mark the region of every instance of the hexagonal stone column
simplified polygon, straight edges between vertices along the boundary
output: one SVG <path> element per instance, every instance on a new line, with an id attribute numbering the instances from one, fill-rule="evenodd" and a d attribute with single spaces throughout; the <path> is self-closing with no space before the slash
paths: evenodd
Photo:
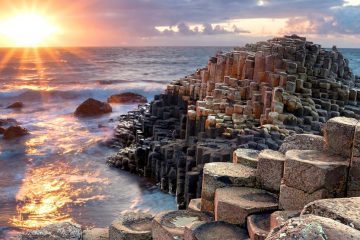
<path id="1" fill-rule="evenodd" d="M 173 211 L 163 212 L 156 215 L 152 223 L 152 235 L 153 239 L 158 240 L 166 240 L 183 239 L 185 230 L 185 227 L 190 226 L 197 222 L 208 222 L 212 221 L 212 217 L 208 214 L 200 212 L 191 211 L 183 210 Z"/>
<path id="2" fill-rule="evenodd" d="M 247 226 L 248 232 L 250 236 L 250 239 L 259 240 L 265 240 L 268 235 L 270 231 L 270 215 L 269 213 L 265 213 L 263 214 L 254 214 L 247 217 Z"/>
<path id="3" fill-rule="evenodd" d="M 283 176 L 283 172 L 285 159 L 285 155 L 279 152 L 271 150 L 264 150 L 260 152 L 258 158 L 257 177 L 260 185 L 263 189 L 274 192 L 279 192 L 280 188 L 281 180 Z"/>
<path id="4" fill-rule="evenodd" d="M 241 164 L 249 167 L 256 168 L 257 168 L 258 160 L 258 156 L 259 152 L 258 150 L 248 149 L 239 148 L 233 152 L 233 163 Z"/>
<path id="5" fill-rule="evenodd" d="M 189 231 L 185 236 L 184 240 L 210 240 L 208 239 L 215 240 L 238 240 L 249 239 L 246 230 L 235 225 L 220 221 L 215 222 L 201 223 L 196 224 L 186 231 Z"/>
<path id="6" fill-rule="evenodd" d="M 216 190 L 215 203 L 215 221 L 224 221 L 242 226 L 246 224 L 246 218 L 250 215 L 256 213 L 260 213 L 268 211 L 274 211 L 278 209 L 278 199 L 276 195 L 261 189 L 250 188 L 244 187 L 230 187 L 226 188 L 221 188 Z"/>
<path id="7" fill-rule="evenodd" d="M 204 166 L 203 179 L 201 198 L 202 199 L 201 206 L 202 211 L 214 212 L 214 203 L 215 193 L 216 189 L 226 187 L 236 186 L 243 187 L 254 187 L 256 183 L 256 170 L 252 168 L 239 164 L 219 162 L 217 163 L 209 163 Z"/>
<path id="8" fill-rule="evenodd" d="M 347 196 L 354 197 L 360 197 L 360 123 L 358 123 L 355 129 L 353 144 L 352 155 L 350 165 L 348 181 L 347 190 Z"/>
<path id="9" fill-rule="evenodd" d="M 201 211 L 201 198 L 196 198 L 198 199 L 191 199 L 189 204 L 188 206 L 188 210 L 197 211 Z"/>
<path id="10" fill-rule="evenodd" d="M 131 213 L 126 213 L 122 215 L 117 219 L 112 222 L 109 228 L 109 240 L 152 240 L 151 232 L 151 228 L 153 217 L 151 214 L 140 212 L 129 212 Z"/>
<path id="11" fill-rule="evenodd" d="M 352 118 L 340 117 L 336 117 L 331 119 L 326 123 L 325 128 L 325 132 L 324 136 L 327 150 L 330 152 L 350 158 L 351 156 L 353 141 L 355 130 L 358 120 Z"/>
<path id="12" fill-rule="evenodd" d="M 304 205 L 312 201 L 324 198 L 341 197 L 346 194 L 346 185 L 348 166 L 349 162 L 340 156 L 332 155 L 326 153 L 313 150 L 291 150 L 286 153 L 286 158 L 284 168 L 284 172 L 283 183 L 280 189 L 280 208 L 287 210 L 295 210 L 302 209 Z"/>
<path id="13" fill-rule="evenodd" d="M 300 211 L 274 211 L 270 216 L 270 230 L 271 230 L 283 224 L 290 219 L 295 217 L 299 217 L 300 215 Z"/>

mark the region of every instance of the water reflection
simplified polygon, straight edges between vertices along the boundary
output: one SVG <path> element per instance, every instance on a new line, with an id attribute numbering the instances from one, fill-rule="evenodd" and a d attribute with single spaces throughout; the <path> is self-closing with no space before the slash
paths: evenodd
<path id="1" fill-rule="evenodd" d="M 100 191 L 101 186 L 108 184 L 108 179 L 99 176 L 99 172 L 95 173 L 82 172 L 79 168 L 74 168 L 60 160 L 55 164 L 33 168 L 28 171 L 16 196 L 17 203 L 16 212 L 16 216 L 10 219 L 10 223 L 14 226 L 24 228 L 35 228 L 54 223 L 65 221 L 75 222 L 71 216 L 72 208 L 76 205 L 80 206 L 85 203 L 92 200 L 104 200 L 106 196 L 93 194 Z M 82 187 L 76 186 L 81 183 Z"/>

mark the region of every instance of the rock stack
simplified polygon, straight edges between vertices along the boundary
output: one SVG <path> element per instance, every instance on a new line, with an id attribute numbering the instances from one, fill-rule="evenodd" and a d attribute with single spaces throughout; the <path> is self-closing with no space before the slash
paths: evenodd
<path id="1" fill-rule="evenodd" d="M 308 41 L 304 38 L 293 35 L 247 45 L 228 53 L 219 53 L 212 57 L 205 68 L 197 70 L 194 74 L 170 83 L 163 94 L 157 95 L 150 104 L 146 104 L 120 117 L 113 145 L 121 148 L 118 154 L 108 159 L 109 164 L 153 179 L 158 182 L 162 190 L 176 195 L 180 210 L 186 208 L 190 200 L 201 197 L 204 166 L 207 163 L 232 161 L 233 155 L 240 151 L 234 161 L 249 167 L 256 167 L 259 152 L 265 149 L 276 151 L 287 137 L 300 132 L 305 140 L 307 134 L 321 134 L 325 122 L 333 117 L 342 116 L 360 119 L 360 110 L 358 103 L 360 96 L 360 79 L 352 74 L 348 60 L 334 47 L 330 50 L 323 49 L 320 45 Z M 316 136 L 311 135 L 309 145 L 297 144 L 289 138 L 287 145 L 296 145 L 308 149 L 322 148 L 322 142 L 317 141 Z M 265 161 L 269 157 L 273 157 L 271 152 L 266 152 L 261 160 L 260 166 L 281 168 L 284 161 Z M 268 183 L 268 189 L 274 189 L 274 183 Z M 278 183 L 281 179 L 273 180 Z"/>

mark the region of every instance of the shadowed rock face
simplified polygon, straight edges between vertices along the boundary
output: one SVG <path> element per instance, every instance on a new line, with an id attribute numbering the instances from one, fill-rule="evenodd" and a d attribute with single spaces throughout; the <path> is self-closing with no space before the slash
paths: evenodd
<path id="1" fill-rule="evenodd" d="M 75 112 L 75 115 L 83 117 L 90 116 L 95 116 L 112 112 L 112 108 L 111 107 L 108 103 L 102 102 L 92 98 L 90 98 L 78 106 Z"/>
<path id="2" fill-rule="evenodd" d="M 127 92 L 125 93 L 123 93 L 110 96 L 107 100 L 108 103 L 115 103 L 124 104 L 141 103 L 147 103 L 147 99 L 143 96 L 135 93 Z"/>

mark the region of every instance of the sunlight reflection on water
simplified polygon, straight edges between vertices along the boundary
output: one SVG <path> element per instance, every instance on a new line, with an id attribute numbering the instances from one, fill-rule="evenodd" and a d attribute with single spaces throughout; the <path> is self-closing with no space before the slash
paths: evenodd
<path id="1" fill-rule="evenodd" d="M 109 183 L 108 179 L 99 177 L 99 172 L 95 173 L 85 173 L 76 168 L 72 168 L 64 162 L 60 161 L 55 164 L 51 164 L 31 169 L 27 172 L 19 190 L 16 196 L 17 204 L 16 210 L 17 215 L 10 219 L 10 223 L 14 226 L 25 228 L 35 228 L 63 221 L 74 221 L 70 214 L 71 212 L 70 204 L 75 204 L 80 205 L 91 200 L 105 200 L 105 195 L 92 195 L 97 186 L 102 186 Z M 84 187 L 75 189 L 74 184 L 81 182 Z"/>

